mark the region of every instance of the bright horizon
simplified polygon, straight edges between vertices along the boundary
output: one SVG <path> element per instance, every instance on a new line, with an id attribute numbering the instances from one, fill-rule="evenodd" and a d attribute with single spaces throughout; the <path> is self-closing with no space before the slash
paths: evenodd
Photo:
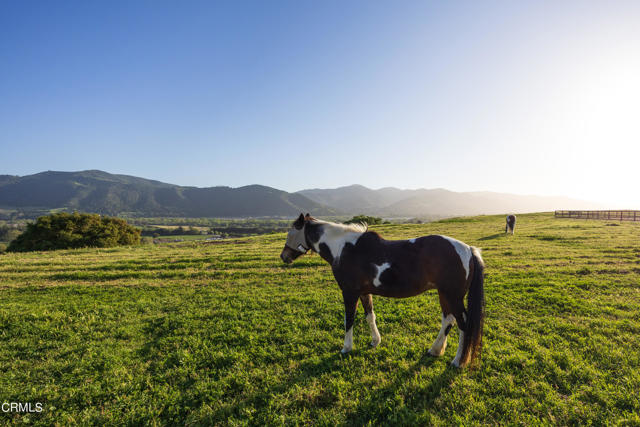
<path id="1" fill-rule="evenodd" d="M 261 184 L 288 191 L 359 184 L 372 188 L 444 188 L 454 191 L 481 191 L 550 196 L 559 195 L 605 203 L 607 208 L 640 209 L 638 165 L 640 145 L 640 2 L 548 2 L 429 4 L 415 1 L 400 4 L 264 2 L 227 3 L 115 2 L 106 4 L 30 2 L 0 5 L 0 174 L 27 175 L 47 170 L 74 171 L 94 169 L 198 187 Z"/>

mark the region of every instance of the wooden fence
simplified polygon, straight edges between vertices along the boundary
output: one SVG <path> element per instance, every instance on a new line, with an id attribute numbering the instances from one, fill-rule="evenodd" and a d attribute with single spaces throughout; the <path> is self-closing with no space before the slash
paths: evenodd
<path id="1" fill-rule="evenodd" d="M 628 221 L 640 221 L 640 211 L 636 210 L 555 210 L 555 218 L 593 219 Z"/>

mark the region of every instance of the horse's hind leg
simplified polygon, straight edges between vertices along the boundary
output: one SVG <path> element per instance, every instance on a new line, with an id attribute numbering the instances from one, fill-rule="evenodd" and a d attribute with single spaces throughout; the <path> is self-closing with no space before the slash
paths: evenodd
<path id="1" fill-rule="evenodd" d="M 349 293 L 343 292 L 343 297 L 345 309 L 345 318 L 344 322 L 345 328 L 345 336 L 343 350 L 342 348 L 341 353 L 345 354 L 351 351 L 353 347 L 353 326 L 356 312 L 357 308 L 358 298 L 358 294 Z"/>
<path id="2" fill-rule="evenodd" d="M 376 323 L 376 319 L 375 314 L 373 310 L 372 294 L 360 295 L 360 300 L 363 306 L 367 322 L 369 325 L 372 339 L 371 346 L 375 348 L 381 341 L 381 337 L 377 328 Z"/>
<path id="3" fill-rule="evenodd" d="M 456 367 L 460 367 L 468 362 L 466 360 L 462 360 L 462 356 L 464 347 L 464 341 L 465 331 L 467 328 L 467 316 L 463 301 L 461 299 L 454 310 L 454 315 L 457 320 L 459 332 L 459 341 L 456 355 L 451 364 Z"/>
<path id="4" fill-rule="evenodd" d="M 445 352 L 447 344 L 447 336 L 456 321 L 455 316 L 452 314 L 453 308 L 446 296 L 439 292 L 440 302 L 442 310 L 442 321 L 441 328 L 436 339 L 429 350 L 428 353 L 433 356 L 441 356 Z"/>
<path id="5" fill-rule="evenodd" d="M 428 352 L 431 356 L 441 356 L 445 352 L 447 344 L 447 337 L 450 330 L 455 323 L 455 317 L 451 314 L 445 314 L 443 311 L 442 317 L 442 321 L 441 328 L 434 342 Z"/>

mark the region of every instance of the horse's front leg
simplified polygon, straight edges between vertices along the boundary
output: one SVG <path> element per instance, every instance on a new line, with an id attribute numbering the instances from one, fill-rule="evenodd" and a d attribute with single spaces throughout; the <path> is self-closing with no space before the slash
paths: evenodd
<path id="1" fill-rule="evenodd" d="M 369 325 L 372 339 L 371 346 L 375 348 L 381 341 L 381 337 L 376 324 L 376 318 L 375 314 L 373 310 L 373 303 L 371 294 L 367 294 L 359 297 L 364 309 L 366 320 Z"/>
<path id="2" fill-rule="evenodd" d="M 353 347 L 353 326 L 356 312 L 357 308 L 358 299 L 359 295 L 358 294 L 343 292 L 343 297 L 345 309 L 345 319 L 344 323 L 345 327 L 345 336 L 343 349 L 341 351 L 342 354 L 345 354 L 351 351 Z"/>

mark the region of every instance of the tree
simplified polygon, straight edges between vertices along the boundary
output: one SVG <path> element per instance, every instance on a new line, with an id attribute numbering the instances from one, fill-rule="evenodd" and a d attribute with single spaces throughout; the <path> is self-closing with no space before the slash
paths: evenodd
<path id="1" fill-rule="evenodd" d="M 363 215 L 358 215 L 356 216 L 355 216 L 351 219 L 345 222 L 345 224 L 358 223 L 364 223 L 368 225 L 373 225 L 382 224 L 383 221 L 382 218 Z"/>
<path id="2" fill-rule="evenodd" d="M 28 224 L 26 230 L 7 246 L 7 252 L 19 252 L 75 248 L 90 247 L 110 247 L 122 245 L 140 244 L 140 230 L 128 224 L 123 219 L 112 217 L 102 217 L 96 214 L 66 213 L 57 213 L 37 218 L 35 223 Z"/>

